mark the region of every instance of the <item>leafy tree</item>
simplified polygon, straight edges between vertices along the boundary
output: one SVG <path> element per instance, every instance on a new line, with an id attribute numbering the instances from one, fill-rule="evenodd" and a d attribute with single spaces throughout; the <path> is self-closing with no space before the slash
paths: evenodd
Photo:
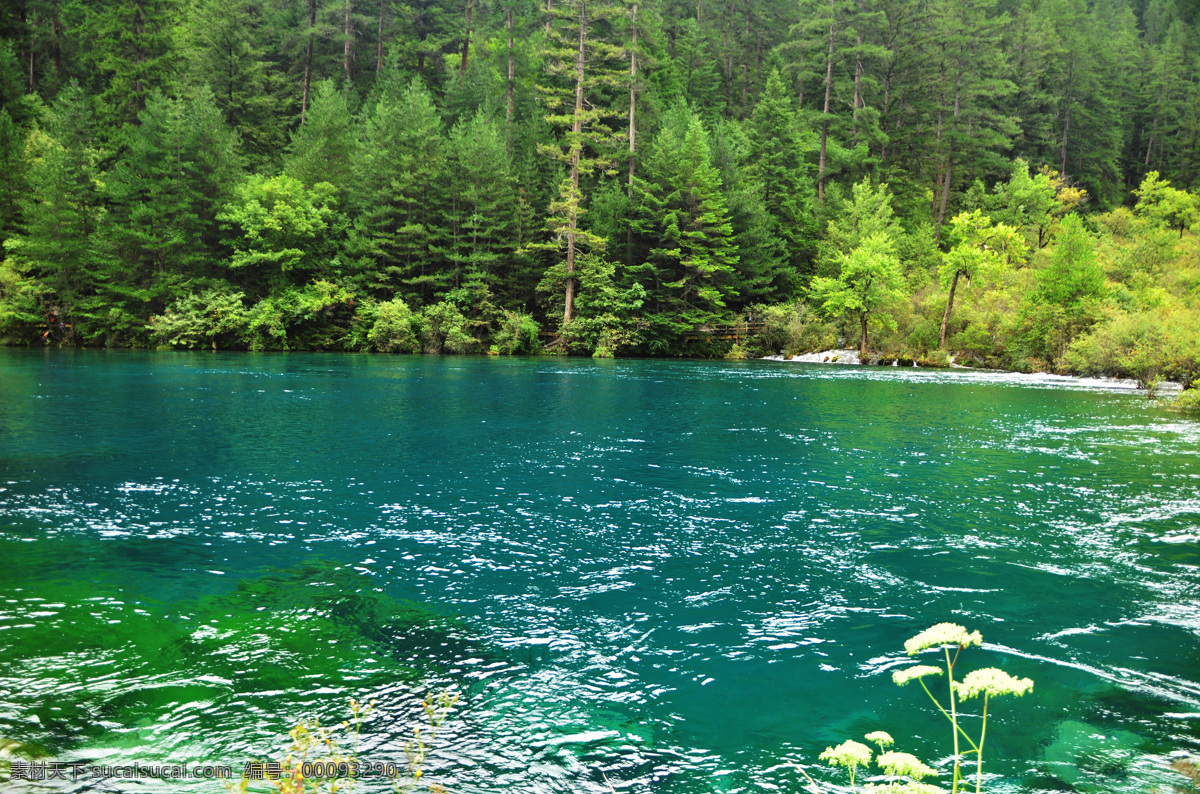
<path id="1" fill-rule="evenodd" d="M 1082 301 L 1101 296 L 1105 288 L 1105 276 L 1096 252 L 1096 240 L 1087 230 L 1082 219 L 1076 215 L 1068 215 L 1062 222 L 1052 250 L 1049 265 L 1040 273 L 1036 297 L 1049 303 L 1068 308 L 1077 308 Z"/>
<path id="2" fill-rule="evenodd" d="M 970 284 L 982 279 L 990 278 L 1005 267 L 1024 263 L 1028 247 L 1020 230 L 1004 224 L 995 224 L 978 209 L 970 213 L 961 213 L 951 220 L 952 231 L 951 238 L 956 241 L 950 251 L 944 254 L 939 273 L 943 288 L 948 288 L 947 304 L 940 328 L 939 349 L 945 349 L 947 328 L 954 305 L 955 295 L 960 278 L 965 277 Z"/>
<path id="3" fill-rule="evenodd" d="M 344 219 L 336 209 L 335 188 L 328 183 L 318 183 L 310 189 L 297 180 L 285 175 L 269 178 L 256 175 L 250 177 L 237 189 L 235 199 L 220 212 L 218 219 L 230 234 L 230 242 L 234 251 L 228 265 L 251 284 L 280 287 L 290 281 L 335 272 L 339 238 L 344 229 Z"/>
<path id="4" fill-rule="evenodd" d="M 1200 222 L 1200 197 L 1171 187 L 1169 181 L 1161 180 L 1157 171 L 1150 171 L 1139 187 L 1132 192 L 1139 198 L 1135 210 L 1138 214 L 1160 224 L 1177 230 L 1181 239 L 1185 228 Z"/>
<path id="5" fill-rule="evenodd" d="M 813 280 L 810 290 L 811 298 L 824 312 L 833 317 L 854 316 L 860 325 L 860 356 L 865 358 L 868 348 L 868 330 L 870 326 L 895 329 L 894 317 L 882 310 L 889 304 L 903 297 L 904 280 L 899 260 L 894 254 L 894 242 L 884 233 L 874 233 L 865 239 L 849 253 L 840 255 L 840 272 L 837 278 L 818 277 Z"/>

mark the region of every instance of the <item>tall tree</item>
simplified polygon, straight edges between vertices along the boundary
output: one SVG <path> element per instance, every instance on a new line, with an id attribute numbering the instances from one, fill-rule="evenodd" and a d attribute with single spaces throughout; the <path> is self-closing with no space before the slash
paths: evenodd
<path id="1" fill-rule="evenodd" d="M 558 199 L 551 204 L 550 224 L 555 235 L 565 243 L 564 309 L 562 327 L 569 325 L 573 315 L 575 260 L 581 241 L 595 245 L 597 239 L 580 228 L 584 198 L 582 179 L 610 166 L 616 157 L 612 147 L 619 139 L 610 122 L 621 113 L 603 105 L 598 90 L 621 82 L 621 48 L 612 41 L 617 21 L 625 11 L 622 6 L 603 0 L 570 0 L 548 9 L 547 49 L 544 54 L 549 79 L 540 87 L 548 110 L 547 121 L 564 131 L 558 143 L 542 148 L 567 167 L 567 173 L 560 186 Z"/>

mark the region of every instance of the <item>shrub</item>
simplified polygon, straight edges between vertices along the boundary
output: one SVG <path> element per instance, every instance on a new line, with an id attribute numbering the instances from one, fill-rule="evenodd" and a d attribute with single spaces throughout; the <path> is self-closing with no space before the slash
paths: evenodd
<path id="1" fill-rule="evenodd" d="M 774 353 L 781 350 L 787 355 L 832 349 L 838 341 L 835 326 L 822 320 L 804 303 L 774 305 L 755 309 L 752 313 L 756 318 L 762 316 L 763 328 L 757 335 L 760 344 L 768 351 Z"/>
<path id="2" fill-rule="evenodd" d="M 372 350 L 389 353 L 418 353 L 421 348 L 418 336 L 419 321 L 403 300 L 395 298 L 389 301 L 381 303 L 375 308 L 375 320 L 368 334 L 368 340 Z"/>
<path id="3" fill-rule="evenodd" d="M 187 295 L 177 300 L 161 315 L 151 317 L 147 326 L 153 341 L 162 346 L 186 348 L 208 347 L 239 347 L 244 346 L 252 315 L 243 306 L 243 293 L 219 287 Z"/>
<path id="4" fill-rule="evenodd" d="M 422 313 L 422 325 L 420 335 L 425 352 L 433 354 L 451 353 L 459 354 L 468 352 L 478 344 L 478 340 L 470 336 L 466 329 L 469 322 L 456 305 L 448 301 L 428 305 Z"/>
<path id="5" fill-rule="evenodd" d="M 493 339 L 494 345 L 498 352 L 509 355 L 535 355 L 540 349 L 540 327 L 530 314 L 505 310 Z"/>

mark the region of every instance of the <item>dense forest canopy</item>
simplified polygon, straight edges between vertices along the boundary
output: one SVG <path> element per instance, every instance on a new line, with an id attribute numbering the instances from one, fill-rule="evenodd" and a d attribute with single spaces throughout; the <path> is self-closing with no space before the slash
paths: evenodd
<path id="1" fill-rule="evenodd" d="M 1200 216 L 1200 5 L 1193 0 L 491 0 L 14 0 L 0 12 L 0 227 L 7 257 L 0 269 L 0 336 L 11 342 L 447 352 L 557 350 L 601 354 L 723 353 L 729 346 L 697 339 L 697 332 L 753 318 L 760 350 L 815 348 L 838 342 L 917 356 L 946 350 L 998 365 L 1132 373 L 1136 350 L 1198 335 L 1195 228 Z M 1174 351 L 1150 369 L 1191 380 L 1187 351 Z"/>

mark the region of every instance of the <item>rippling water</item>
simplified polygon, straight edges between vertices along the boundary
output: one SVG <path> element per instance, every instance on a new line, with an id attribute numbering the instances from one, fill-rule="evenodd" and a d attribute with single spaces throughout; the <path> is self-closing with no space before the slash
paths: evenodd
<path id="1" fill-rule="evenodd" d="M 985 645 L 964 657 L 964 667 L 996 666 L 1037 681 L 1031 696 L 997 704 L 987 738 L 993 791 L 1143 791 L 1185 781 L 1167 768 L 1175 754 L 1200 751 L 1200 429 L 1124 390 L 995 374 L 789 364 L 282 355 L 0 351 L 0 734 L 62 760 L 241 763 L 279 755 L 288 728 L 306 714 L 340 722 L 348 696 L 379 701 L 362 734 L 366 760 L 402 761 L 422 692 L 452 686 L 464 699 L 438 739 L 428 775 L 454 791 L 601 792 L 608 788 L 673 792 L 801 789 L 796 763 L 831 781 L 815 760 L 825 746 L 881 728 L 945 771 L 949 730 L 912 689 L 890 683 L 906 637 L 946 619 L 983 631 Z M 107 781 L 102 790 L 155 791 L 156 783 Z"/>

